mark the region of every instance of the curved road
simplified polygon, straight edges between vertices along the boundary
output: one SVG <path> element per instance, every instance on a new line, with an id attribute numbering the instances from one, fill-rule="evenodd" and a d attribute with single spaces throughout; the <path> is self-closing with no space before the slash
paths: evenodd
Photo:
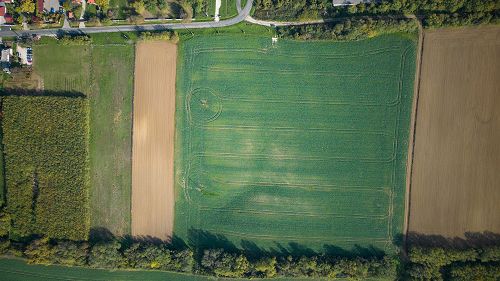
<path id="1" fill-rule="evenodd" d="M 134 25 L 108 26 L 99 27 L 75 28 L 66 29 L 58 28 L 49 29 L 29 30 L 18 31 L 8 30 L 0 30 L 0 37 L 8 36 L 39 35 L 46 36 L 55 35 L 59 32 L 93 33 L 119 32 L 134 31 L 154 31 L 170 29 L 192 29 L 207 28 L 224 27 L 236 24 L 245 20 L 249 16 L 252 6 L 253 0 L 248 0 L 244 8 L 239 10 L 239 14 L 233 18 L 216 22 L 213 21 L 205 22 L 179 23 Z M 237 7 L 241 7 L 241 0 L 237 0 L 236 3 Z"/>

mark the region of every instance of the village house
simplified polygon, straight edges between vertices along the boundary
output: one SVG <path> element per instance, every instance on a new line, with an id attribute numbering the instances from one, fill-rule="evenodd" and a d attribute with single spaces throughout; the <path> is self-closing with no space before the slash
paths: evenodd
<path id="1" fill-rule="evenodd" d="M 1 51 L 0 62 L 0 66 L 4 72 L 11 74 L 10 73 L 10 68 L 11 58 L 13 54 L 12 48 L 7 48 L 2 50 Z"/>
<path id="2" fill-rule="evenodd" d="M 12 24 L 13 22 L 13 16 L 8 13 L 6 4 L 12 3 L 12 0 L 0 0 L 0 25 L 5 24 Z"/>

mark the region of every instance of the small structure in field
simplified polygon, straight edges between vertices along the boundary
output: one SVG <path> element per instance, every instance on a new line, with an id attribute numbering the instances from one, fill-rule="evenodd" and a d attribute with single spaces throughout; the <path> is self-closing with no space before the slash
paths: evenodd
<path id="1" fill-rule="evenodd" d="M 1 51 L 0 62 L 0 66 L 4 72 L 8 73 L 8 74 L 12 73 L 10 71 L 10 67 L 11 57 L 13 54 L 12 48 L 7 48 L 2 50 Z"/>

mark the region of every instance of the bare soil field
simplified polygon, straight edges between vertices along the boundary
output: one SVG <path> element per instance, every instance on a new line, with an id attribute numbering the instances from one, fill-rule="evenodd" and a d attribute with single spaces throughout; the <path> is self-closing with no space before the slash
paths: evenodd
<path id="1" fill-rule="evenodd" d="M 464 237 L 464 232 L 479 232 L 488 231 L 500 233 L 500 81 L 500 27 L 483 27 L 478 28 L 436 30 L 425 33 L 421 70 L 411 188 L 409 231 L 427 234 L 434 234 L 449 237 Z"/>
<path id="2" fill-rule="evenodd" d="M 176 45 L 165 42 L 142 42 L 137 44 L 135 66 L 135 81 L 132 161 L 132 236 L 149 236 L 168 240 L 173 231 L 174 211 L 173 164 L 174 150 L 176 57 L 177 49 Z"/>

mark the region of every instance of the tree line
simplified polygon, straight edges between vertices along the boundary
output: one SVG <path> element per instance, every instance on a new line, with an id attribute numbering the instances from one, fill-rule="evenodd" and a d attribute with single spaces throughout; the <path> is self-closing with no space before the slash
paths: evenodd
<path id="1" fill-rule="evenodd" d="M 416 20 L 412 19 L 389 19 L 365 17 L 367 18 L 345 19 L 336 23 L 315 24 L 285 27 L 277 27 L 277 36 L 284 38 L 290 38 L 302 40 L 336 40 L 340 41 L 357 40 L 374 37 L 381 34 L 404 32 L 417 32 L 418 26 Z"/>
<path id="2" fill-rule="evenodd" d="M 489 246 L 491 247 L 458 249 L 435 247 L 416 247 L 410 248 L 408 255 L 409 262 L 406 267 L 403 277 L 410 280 L 438 280 L 471 281 L 477 280 L 488 281 L 495 281 L 500 280 L 500 246 Z"/>
<path id="3" fill-rule="evenodd" d="M 422 20 L 424 27 L 458 26 L 483 24 L 490 23 L 498 24 L 500 12 L 500 2 L 495 0 L 394 0 L 372 1 L 355 5 L 343 6 L 333 6 L 332 1 L 326 0 L 255 0 L 256 7 L 254 16 L 261 19 L 284 20 L 306 20 L 322 18 L 333 18 L 359 16 L 372 16 L 416 15 Z"/>
<path id="4" fill-rule="evenodd" d="M 113 240 L 87 242 L 40 238 L 29 241 L 10 241 L 2 230 L 0 221 L 0 255 L 12 255 L 25 258 L 29 263 L 42 264 L 51 264 L 97 268 L 157 270 L 172 271 L 219 277 L 238 278 L 308 277 L 333 279 L 342 278 L 361 280 L 368 278 L 384 278 L 394 280 L 437 280 L 470 281 L 474 280 L 497 281 L 500 277 L 500 246 L 491 246 L 480 248 L 455 249 L 439 247 L 411 247 L 406 258 L 389 255 L 369 258 L 357 257 L 346 258 L 326 255 L 300 256 L 281 255 L 283 256 L 268 255 L 257 257 L 250 257 L 241 252 L 218 249 L 208 249 L 197 251 L 187 248 L 173 248 L 170 244 L 111 239 Z"/>

